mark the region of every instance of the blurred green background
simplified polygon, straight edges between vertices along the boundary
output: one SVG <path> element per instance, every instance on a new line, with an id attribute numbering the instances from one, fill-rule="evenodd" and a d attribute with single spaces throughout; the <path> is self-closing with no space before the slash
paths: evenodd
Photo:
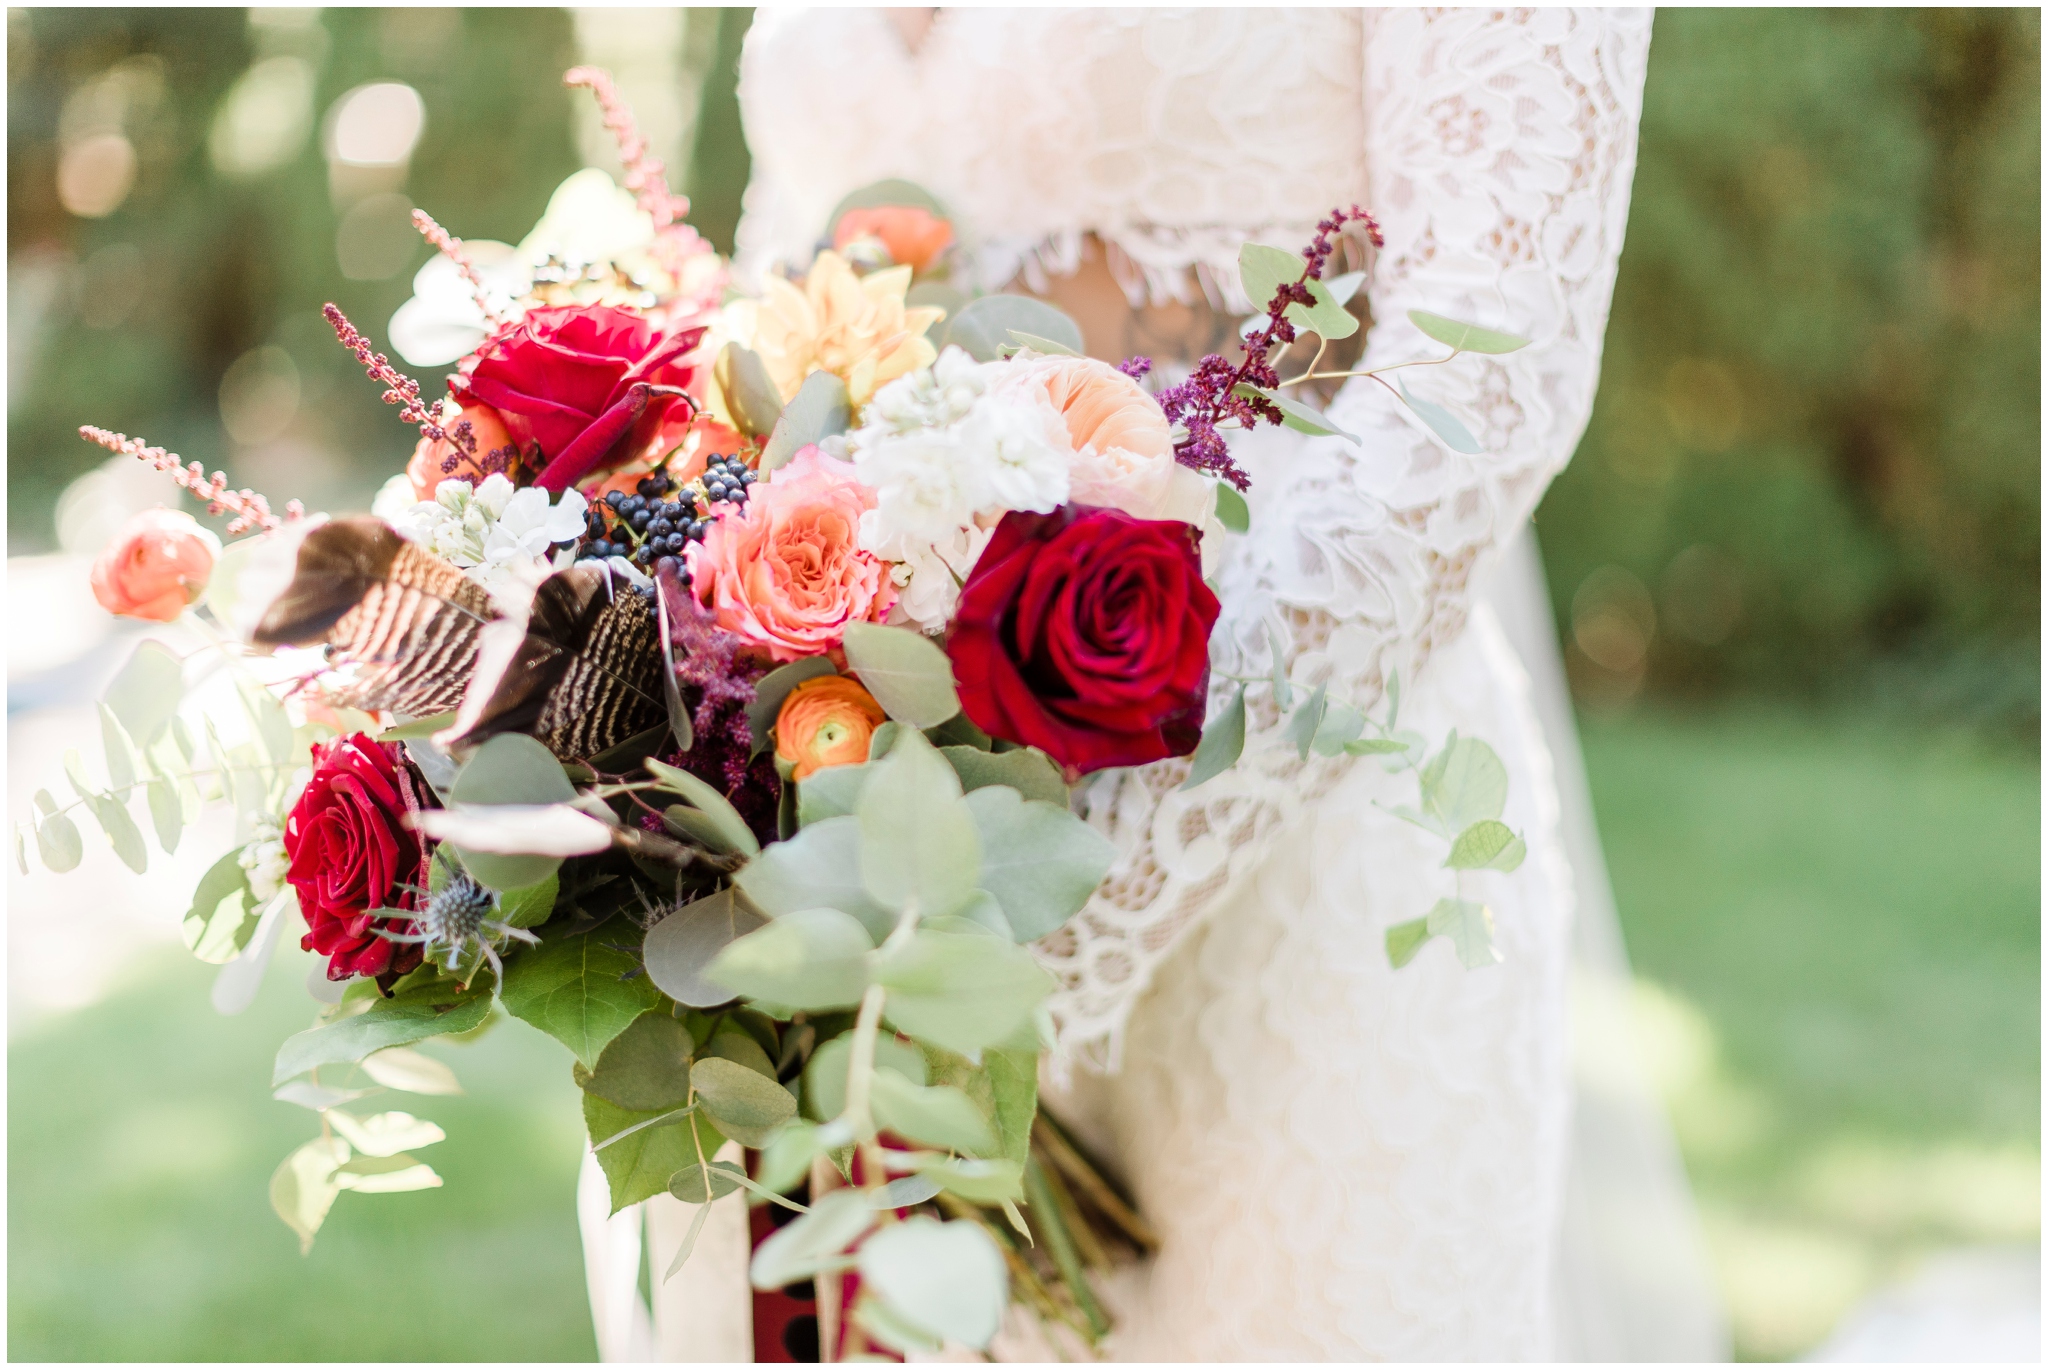
<path id="1" fill-rule="evenodd" d="M 1657 17 L 1632 213 L 1593 426 L 1537 520 L 1617 895 L 1639 978 L 1642 1031 L 1678 1128 L 1741 1354 L 1784 1358 L 1811 1348 L 1855 1300 L 1938 1248 L 2039 1240 L 2039 12 L 2022 10 L 1675 10 Z M 83 421 L 145 435 L 282 499 L 358 507 L 408 452 L 407 435 L 317 317 L 328 299 L 378 337 L 427 253 L 403 220 L 416 202 L 464 237 L 520 238 L 564 175 L 611 157 L 591 110 L 557 81 L 575 60 L 612 66 L 713 239 L 728 245 L 747 165 L 731 95 L 746 11 L 143 10 L 9 11 L 9 555 L 59 547 L 62 491 L 103 457 L 74 436 Z M 564 1060 L 517 1023 L 447 1053 L 471 1093 L 415 1105 L 448 1128 L 442 1191 L 341 1201 L 309 1259 L 266 1211 L 264 1181 L 307 1119 L 261 1090 L 272 1045 L 303 1019 L 295 978 L 276 974 L 249 1020 L 219 1020 L 205 1004 L 209 970 L 171 954 L 138 960 L 100 1003 L 24 1024 L 10 1041 L 9 1353 L 21 1359 L 551 1359 L 592 1355 L 571 1206 L 577 1130 Z M 418 93 L 419 132 L 380 164 L 331 159 L 330 113 L 353 90 L 396 81 Z"/>

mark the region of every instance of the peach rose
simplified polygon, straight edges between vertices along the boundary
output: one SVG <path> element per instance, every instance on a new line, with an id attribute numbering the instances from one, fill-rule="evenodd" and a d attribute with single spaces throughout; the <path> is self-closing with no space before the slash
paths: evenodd
<path id="1" fill-rule="evenodd" d="M 464 419 L 469 421 L 475 444 L 474 458 L 455 446 L 453 442 L 420 438 L 406 471 L 419 501 L 431 501 L 441 480 L 453 478 L 480 484 L 487 473 L 481 462 L 492 454 L 510 449 L 516 454 L 517 448 L 498 412 L 489 405 L 474 400 L 451 414 L 452 403 L 445 403 L 439 419 L 445 430 Z M 504 470 L 501 463 L 489 469 Z"/>
<path id="2" fill-rule="evenodd" d="M 159 507 L 139 513 L 128 520 L 95 562 L 90 573 L 90 585 L 99 604 L 113 614 L 162 622 L 175 621 L 203 592 L 222 547 L 215 535 L 184 513 Z"/>
<path id="3" fill-rule="evenodd" d="M 1017 382 L 1041 387 L 1064 419 L 1075 456 L 1070 472 L 1071 503 L 1115 508 L 1142 519 L 1164 518 L 1175 465 L 1170 427 L 1158 404 L 1132 379 L 1106 363 L 1095 359 L 1058 357 L 1024 363 Z"/>
<path id="4" fill-rule="evenodd" d="M 888 250 L 894 264 L 908 265 L 918 272 L 924 271 L 953 240 L 951 224 L 920 206 L 878 206 L 849 210 L 841 216 L 834 233 L 834 249 L 843 253 L 850 243 L 863 238 L 879 239 Z"/>
<path id="5" fill-rule="evenodd" d="M 753 488 L 742 510 L 726 504 L 702 543 L 692 545 L 686 554 L 695 594 L 715 614 L 718 625 L 780 662 L 837 650 L 849 621 L 883 621 L 894 598 L 883 562 L 859 547 L 859 517 L 876 503 L 875 493 L 857 481 L 851 465 L 809 446 Z"/>
<path id="6" fill-rule="evenodd" d="M 887 719 L 884 710 L 858 682 L 845 676 L 829 675 L 808 679 L 798 684 L 783 701 L 775 727 L 777 763 L 794 781 L 801 782 L 820 769 L 866 762 L 872 734 Z"/>

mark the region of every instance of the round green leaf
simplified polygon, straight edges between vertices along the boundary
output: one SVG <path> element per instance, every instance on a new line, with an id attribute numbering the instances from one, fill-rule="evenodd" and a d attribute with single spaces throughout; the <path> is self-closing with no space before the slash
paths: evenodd
<path id="1" fill-rule="evenodd" d="M 567 803 L 575 799 L 577 793 L 558 760 L 535 738 L 508 732 L 492 738 L 478 748 L 458 774 L 448 797 L 452 803 L 483 805 L 535 805 Z"/>
<path id="2" fill-rule="evenodd" d="M 694 1205 L 714 1201 L 741 1188 L 740 1180 L 745 1178 L 745 1171 L 735 1163 L 727 1161 L 713 1161 L 708 1164 L 696 1162 L 676 1172 L 668 1181 L 668 1192 L 680 1201 Z"/>
<path id="3" fill-rule="evenodd" d="M 1079 355 L 1085 353 L 1085 344 L 1079 326 L 1064 312 L 1045 302 L 1021 295 L 994 294 L 975 299 L 946 322 L 943 339 L 933 339 L 937 346 L 958 345 L 977 361 L 996 361 L 1005 347 L 1015 346 L 1010 336 L 1013 331 L 1046 340 Z"/>
<path id="4" fill-rule="evenodd" d="M 577 1080 L 582 1088 L 631 1112 L 656 1112 L 680 1106 L 689 1098 L 694 1041 L 686 1028 L 664 1009 L 656 1008 L 643 1013 L 605 1047 L 595 1069 Z"/>
<path id="5" fill-rule="evenodd" d="M 828 907 L 791 912 L 730 943 L 715 957 L 705 974 L 708 980 L 747 997 L 811 1011 L 851 1007 L 859 1002 L 869 983 L 867 957 L 874 944 L 861 924 L 849 915 Z"/>
<path id="6" fill-rule="evenodd" d="M 1429 337 L 1456 350 L 1488 354 L 1511 353 L 1529 345 L 1529 339 L 1455 320 L 1422 310 L 1409 310 L 1408 315 L 1411 322 Z"/>
<path id="7" fill-rule="evenodd" d="M 944 1222 L 920 1215 L 883 1228 L 862 1245 L 858 1265 L 863 1278 L 893 1310 L 917 1326 L 973 1348 L 985 1347 L 998 1329 L 1007 1297 L 1007 1278 L 1003 1258 L 990 1237 L 977 1224 L 965 1221 Z"/>
<path id="8" fill-rule="evenodd" d="M 1009 786 L 992 786 L 972 791 L 965 799 L 979 834 L 982 851 L 980 887 L 994 896 L 1017 940 L 1031 941 L 1050 934 L 1078 912 L 1108 873 L 1117 853 L 1112 842 L 1065 808 L 1041 801 L 1026 801 Z"/>
<path id="9" fill-rule="evenodd" d="M 942 649 L 919 631 L 857 621 L 846 626 L 844 646 L 849 666 L 890 717 L 920 729 L 941 724 L 961 711 L 951 665 Z"/>
<path id="10" fill-rule="evenodd" d="M 648 976 L 661 991 L 682 1005 L 708 1009 L 732 999 L 732 991 L 705 978 L 711 964 L 726 946 L 768 922 L 727 888 L 666 915 L 648 931 L 642 952 Z"/>

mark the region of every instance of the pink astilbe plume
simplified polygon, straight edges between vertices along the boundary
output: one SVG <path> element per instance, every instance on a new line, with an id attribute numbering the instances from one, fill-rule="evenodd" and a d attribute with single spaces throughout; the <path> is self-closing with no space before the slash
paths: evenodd
<path id="1" fill-rule="evenodd" d="M 113 452 L 138 458 L 171 476 L 173 481 L 206 502 L 211 516 L 230 512 L 236 517 L 227 525 L 226 532 L 232 537 L 255 527 L 268 531 L 305 515 L 302 503 L 295 499 L 288 502 L 282 519 L 273 513 L 265 496 L 248 489 L 230 490 L 225 474 L 217 471 L 208 479 L 200 462 L 184 464 L 181 458 L 163 448 L 148 445 L 141 440 L 89 425 L 80 427 L 81 436 Z"/>
<path id="2" fill-rule="evenodd" d="M 657 233 L 683 218 L 689 210 L 689 199 L 671 193 L 666 181 L 664 162 L 650 154 L 648 142 L 640 135 L 629 106 L 620 96 L 610 74 L 598 67 L 578 66 L 564 74 L 565 86 L 590 88 L 599 104 L 605 125 L 617 141 L 626 188 L 634 194 L 639 208 L 651 215 Z"/>
<path id="3" fill-rule="evenodd" d="M 492 304 L 485 284 L 462 240 L 455 237 L 423 210 L 413 209 L 412 222 L 425 239 L 454 264 L 472 290 L 475 301 L 489 326 L 495 330 L 507 320 Z"/>
<path id="4" fill-rule="evenodd" d="M 339 340 L 356 356 L 372 379 L 387 387 L 382 398 L 387 403 L 401 406 L 401 417 L 417 426 L 425 436 L 434 441 L 451 441 L 449 435 L 439 424 L 421 398 L 419 384 L 392 367 L 385 355 L 374 352 L 369 342 L 348 320 L 338 307 L 330 301 L 321 311 L 335 331 Z"/>

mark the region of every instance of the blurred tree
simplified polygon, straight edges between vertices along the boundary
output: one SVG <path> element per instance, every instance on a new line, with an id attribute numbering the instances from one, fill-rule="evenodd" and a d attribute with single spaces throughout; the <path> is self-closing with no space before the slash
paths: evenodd
<path id="1" fill-rule="evenodd" d="M 2038 724 L 2039 524 L 2039 11 L 2025 10 L 1790 10 L 1663 10 L 1652 45 L 1639 166 L 1597 409 L 1584 445 L 1539 511 L 1540 533 L 1581 696 L 1618 701 L 1638 690 L 1890 691 L 1915 704 L 2035 731 Z"/>

